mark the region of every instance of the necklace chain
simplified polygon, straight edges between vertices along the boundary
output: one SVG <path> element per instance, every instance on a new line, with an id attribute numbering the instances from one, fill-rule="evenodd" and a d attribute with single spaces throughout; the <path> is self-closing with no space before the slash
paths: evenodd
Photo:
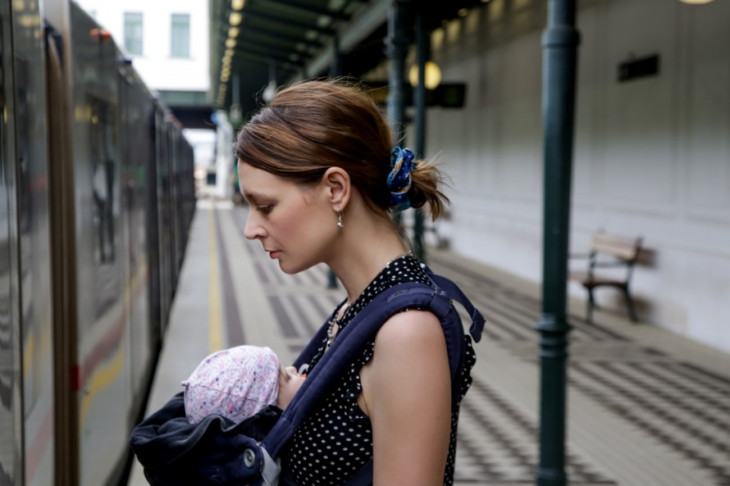
<path id="1" fill-rule="evenodd" d="M 349 302 L 346 301 L 336 312 L 334 317 L 330 319 L 328 328 L 327 333 L 327 341 L 325 347 L 325 351 L 328 349 L 334 340 L 341 326 L 341 322 L 344 317 L 349 306 Z M 334 326 L 337 325 L 337 328 Z"/>
<path id="2" fill-rule="evenodd" d="M 329 320 L 327 332 L 327 340 L 325 346 L 325 352 L 329 348 L 337 335 L 341 327 L 341 322 L 345 315 L 350 305 L 349 301 L 346 300 L 336 311 L 333 318 Z M 408 255 L 412 256 L 412 252 L 409 251 L 398 256 L 387 262 L 384 268 L 388 268 L 393 261 Z"/>

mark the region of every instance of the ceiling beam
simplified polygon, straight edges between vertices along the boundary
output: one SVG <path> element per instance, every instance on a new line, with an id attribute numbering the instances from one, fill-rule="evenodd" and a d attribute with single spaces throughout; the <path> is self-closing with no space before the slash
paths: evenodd
<path id="1" fill-rule="evenodd" d="M 289 34 L 279 33 L 275 33 L 268 30 L 246 25 L 247 26 L 242 27 L 239 36 L 245 36 L 247 32 L 271 38 L 277 40 L 288 41 L 294 43 L 299 43 L 311 48 L 322 48 L 324 44 L 321 42 L 314 40 L 310 40 Z M 227 33 L 227 26 L 226 31 Z"/>
<path id="2" fill-rule="evenodd" d="M 270 14 L 266 14 L 248 9 L 242 11 L 244 18 L 249 17 L 257 18 L 273 22 L 292 27 L 295 27 L 307 30 L 313 30 L 325 35 L 332 36 L 336 33 L 335 29 L 328 27 L 322 27 L 308 23 L 293 20 L 279 16 Z"/>
<path id="3" fill-rule="evenodd" d="M 261 51 L 253 48 L 238 45 L 234 51 L 234 59 L 240 55 L 238 54 L 245 54 L 269 61 L 273 61 L 280 64 L 287 64 L 293 66 L 300 67 L 304 66 L 305 62 L 299 59 L 293 60 L 288 57 L 283 57 L 279 55 Z"/>
<path id="4" fill-rule="evenodd" d="M 281 6 L 299 10 L 314 14 L 328 17 L 334 20 L 348 21 L 351 17 L 345 13 L 333 11 L 325 8 L 314 6 L 309 3 L 291 0 L 268 0 L 268 3 L 276 4 Z"/>
<path id="5" fill-rule="evenodd" d="M 262 53 L 266 53 L 270 52 L 274 55 L 282 56 L 282 58 L 287 57 L 291 54 L 296 55 L 299 59 L 303 61 L 310 56 L 307 53 L 299 51 L 294 51 L 289 47 L 277 47 L 267 43 L 259 42 L 249 39 L 244 39 L 235 47 L 247 48 L 251 48 L 258 50 Z"/>

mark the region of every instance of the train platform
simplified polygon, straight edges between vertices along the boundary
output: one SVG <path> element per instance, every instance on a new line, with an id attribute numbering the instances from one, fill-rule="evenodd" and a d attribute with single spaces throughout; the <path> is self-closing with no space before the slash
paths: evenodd
<path id="1" fill-rule="evenodd" d="M 645 323 L 633 324 L 624 316 L 599 310 L 594 315 L 594 325 L 583 320 L 584 302 L 578 300 L 570 302 L 570 354 L 568 376 L 567 470 L 571 485 L 672 486 L 730 485 L 730 356 Z M 200 199 L 195 216 L 165 339 L 146 412 L 151 413 L 182 389 L 180 383 L 209 352 L 244 343 L 271 346 L 283 360 L 291 362 L 333 307 L 345 296 L 342 288 L 327 289 L 327 267 L 319 266 L 296 276 L 285 275 L 262 250 L 259 242 L 249 242 L 242 236 L 247 207 Z M 456 471 L 456 485 L 533 485 L 538 453 L 539 370 L 538 333 L 533 329 L 540 312 L 540 286 L 447 251 L 430 248 L 427 259 L 433 270 L 458 282 L 483 313 L 487 321 L 482 341 L 476 345 L 477 357 L 473 385 L 462 405 Z M 140 466 L 135 462 L 128 486 L 146 486 Z"/>

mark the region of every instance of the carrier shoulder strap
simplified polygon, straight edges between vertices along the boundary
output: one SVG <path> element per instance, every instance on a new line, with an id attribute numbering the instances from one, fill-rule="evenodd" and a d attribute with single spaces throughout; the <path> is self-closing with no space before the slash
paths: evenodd
<path id="1" fill-rule="evenodd" d="M 429 272 L 433 285 L 412 282 L 396 285 L 378 295 L 343 328 L 330 348 L 311 371 L 299 390 L 276 424 L 263 440 L 263 444 L 271 457 L 276 458 L 295 429 L 310 413 L 312 409 L 337 380 L 346 364 L 350 362 L 354 353 L 358 352 L 369 340 L 373 339 L 382 325 L 389 317 L 405 308 L 418 308 L 430 311 L 436 315 L 442 324 L 447 346 L 451 374 L 453 378 L 461 365 L 463 338 L 463 331 L 460 318 L 450 299 L 461 303 L 472 317 L 471 334 L 477 342 L 480 338 L 484 323 L 484 319 L 455 284 L 447 279 Z M 323 325 L 302 354 L 308 356 L 321 344 L 326 331 Z"/>

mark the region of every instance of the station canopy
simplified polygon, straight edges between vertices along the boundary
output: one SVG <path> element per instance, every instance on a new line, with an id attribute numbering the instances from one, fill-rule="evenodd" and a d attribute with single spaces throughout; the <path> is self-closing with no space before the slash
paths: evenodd
<path id="1" fill-rule="evenodd" d="M 396 2 L 406 9 L 406 24 L 413 27 L 412 15 L 419 9 L 425 17 L 427 28 L 432 29 L 447 21 L 467 14 L 470 8 L 482 5 L 489 0 L 217 0 L 211 0 L 211 57 L 210 68 L 212 100 L 217 107 L 228 110 L 234 105 L 232 112 L 234 118 L 246 119 L 262 105 L 267 85 L 271 91 L 274 87 L 300 79 L 323 77 L 330 75 L 336 51 L 340 53 L 336 74 L 358 78 L 373 70 L 386 58 L 387 21 L 389 8 Z"/>

